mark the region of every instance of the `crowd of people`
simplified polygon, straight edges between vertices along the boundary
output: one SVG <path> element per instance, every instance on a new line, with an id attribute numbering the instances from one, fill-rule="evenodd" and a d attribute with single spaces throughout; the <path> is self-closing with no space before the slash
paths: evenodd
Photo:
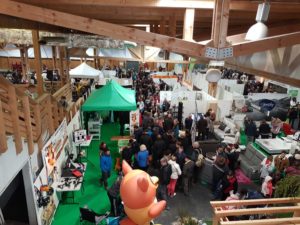
<path id="1" fill-rule="evenodd" d="M 167 100 L 159 100 L 159 93 L 161 89 L 160 84 L 155 84 L 151 78 L 145 73 L 140 73 L 137 77 L 135 84 L 138 106 L 141 113 L 140 126 L 135 126 L 134 131 L 134 137 L 130 139 L 128 145 L 122 148 L 121 155 L 122 160 L 124 160 L 135 169 L 139 169 L 147 172 L 151 175 L 159 176 L 159 186 L 157 190 L 157 200 L 166 200 L 175 197 L 177 192 L 182 192 L 186 197 L 190 196 L 190 191 L 198 181 L 199 173 L 203 164 L 204 157 L 202 153 L 200 141 L 206 139 L 210 132 L 213 132 L 212 125 L 215 118 L 215 114 L 211 109 L 207 112 L 197 118 L 193 118 L 191 115 L 186 118 L 180 130 L 178 118 L 174 118 L 172 112 L 172 108 Z M 239 156 L 240 152 L 239 143 L 232 144 L 221 143 L 216 150 L 213 165 L 213 172 L 212 188 L 213 200 L 221 200 L 248 199 L 260 196 L 264 198 L 272 197 L 274 189 L 278 180 L 278 173 L 280 173 L 280 180 L 285 174 L 300 174 L 300 154 L 298 153 L 288 158 L 284 152 L 273 160 L 270 156 L 264 160 L 261 165 L 261 175 L 262 185 L 260 191 L 244 190 L 239 190 L 237 178 L 235 172 L 239 165 Z M 110 152 L 105 143 L 100 144 L 100 164 L 102 175 L 100 182 L 107 190 L 107 179 L 110 175 L 110 170 L 112 169 Z M 249 141 L 254 141 L 257 130 L 256 125 L 249 119 L 245 119 L 246 134 Z M 275 128 L 276 120 L 271 127 L 263 120 L 259 128 L 262 137 L 267 134 L 272 133 Z M 192 142 L 192 133 L 194 123 L 198 132 L 198 141 Z M 168 203 L 166 209 L 170 209 Z M 270 168 L 274 163 L 274 167 Z"/>

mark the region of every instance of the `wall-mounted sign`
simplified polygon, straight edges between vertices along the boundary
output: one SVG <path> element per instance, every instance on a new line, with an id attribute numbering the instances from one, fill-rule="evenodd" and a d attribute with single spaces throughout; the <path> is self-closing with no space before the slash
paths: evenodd
<path id="1" fill-rule="evenodd" d="M 80 144 L 86 141 L 87 135 L 87 134 L 86 130 L 81 129 L 83 130 L 78 130 L 74 131 L 74 143 L 76 144 Z"/>
<path id="2" fill-rule="evenodd" d="M 274 101 L 267 99 L 263 99 L 259 101 L 259 104 L 261 111 L 266 112 L 266 111 L 270 111 L 275 107 L 276 103 Z"/>

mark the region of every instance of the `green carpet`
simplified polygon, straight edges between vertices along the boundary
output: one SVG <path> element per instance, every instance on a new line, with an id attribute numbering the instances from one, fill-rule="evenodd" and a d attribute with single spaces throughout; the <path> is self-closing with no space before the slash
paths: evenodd
<path id="1" fill-rule="evenodd" d="M 111 124 L 103 124 L 101 132 L 101 141 L 92 141 L 88 154 L 87 167 L 84 178 L 84 190 L 82 193 L 81 191 L 75 192 L 75 202 L 79 204 L 69 204 L 65 203 L 59 204 L 52 223 L 54 225 L 76 225 L 80 224 L 79 221 L 79 207 L 83 207 L 86 205 L 91 209 L 98 213 L 104 213 L 110 209 L 109 199 L 108 198 L 106 192 L 103 187 L 99 183 L 100 174 L 99 155 L 99 143 L 102 141 L 106 142 L 111 152 L 112 157 L 115 159 L 118 154 L 117 141 L 111 142 L 110 139 L 113 136 L 119 136 L 119 125 L 110 123 Z M 116 178 L 116 172 L 113 172 L 111 176 L 108 181 L 110 186 Z M 63 202 L 68 202 L 72 199 L 63 199 Z"/>

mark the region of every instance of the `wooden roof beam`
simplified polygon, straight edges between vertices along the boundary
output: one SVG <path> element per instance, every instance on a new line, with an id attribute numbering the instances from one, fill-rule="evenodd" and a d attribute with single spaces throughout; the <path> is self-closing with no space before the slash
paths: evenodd
<path id="1" fill-rule="evenodd" d="M 271 37 L 264 38 L 256 41 L 247 41 L 249 42 L 236 43 L 232 45 L 233 49 L 233 53 L 234 57 L 235 57 L 243 55 L 249 55 L 258 52 L 260 52 L 272 49 L 276 49 L 278 48 L 300 44 L 300 31 L 296 32 L 287 34 L 279 35 Z"/>
<path id="2" fill-rule="evenodd" d="M 103 1 L 87 0 L 81 1 L 83 0 L 55 0 L 57 1 L 49 0 L 43 0 L 42 2 L 39 0 L 19 0 L 19 2 L 24 2 L 34 4 L 41 4 L 39 3 L 55 5 L 66 4 L 75 5 L 96 6 L 100 6 L 105 7 L 103 6 L 114 7 L 127 7 L 134 8 L 138 7 L 149 8 L 183 8 L 212 9 L 214 5 L 214 2 L 210 0 L 175 0 L 177 1 L 171 0 L 146 0 L 142 1 L 138 0 L 129 0 L 123 1 L 117 0 Z"/>
<path id="3" fill-rule="evenodd" d="M 124 1 L 116 0 L 105 1 L 101 0 L 64 0 L 42 0 L 16 0 L 20 2 L 38 5 L 49 5 L 53 6 L 66 5 L 73 6 L 71 5 L 88 6 L 110 7 L 114 7 L 118 8 L 120 7 L 135 8 L 183 8 L 206 9 L 214 9 L 214 0 L 174 0 L 142 0 L 144 1 L 136 0 L 128 0 Z M 298 13 L 300 9 L 300 2 L 283 2 L 271 2 L 272 8 L 272 12 L 282 12 L 286 11 L 291 12 Z M 251 2 L 248 0 L 240 0 L 238 1 L 232 1 L 230 5 L 230 10 L 236 10 L 243 11 L 243 10 L 255 12 L 257 11 L 257 6 L 259 3 L 259 1 L 255 1 Z"/>
<path id="4" fill-rule="evenodd" d="M 48 9 L 27 4 L 19 3 L 15 1 L 7 0 L 2 0 L 0 6 L 0 13 L 40 22 L 82 31 L 110 37 L 116 39 L 133 41 L 143 45 L 154 46 L 170 51 L 192 56 L 200 57 L 204 55 L 205 46 L 200 44 L 194 43 L 171 37 L 147 32 L 132 28 L 125 27 L 85 17 L 70 14 Z"/>
<path id="5" fill-rule="evenodd" d="M 212 30 L 211 38 L 213 42 L 213 46 L 216 47 L 224 47 L 227 43 L 226 39 L 227 35 L 229 18 L 229 8 L 230 0 L 215 0 L 215 6 L 213 15 Z"/>
<path id="6" fill-rule="evenodd" d="M 290 85 L 295 87 L 299 87 L 300 89 L 300 79 L 297 79 L 282 75 L 270 73 L 268 72 L 255 69 L 246 67 L 240 65 L 232 64 L 234 63 L 225 62 L 225 67 L 227 67 L 241 71 L 257 76 L 276 81 Z"/>

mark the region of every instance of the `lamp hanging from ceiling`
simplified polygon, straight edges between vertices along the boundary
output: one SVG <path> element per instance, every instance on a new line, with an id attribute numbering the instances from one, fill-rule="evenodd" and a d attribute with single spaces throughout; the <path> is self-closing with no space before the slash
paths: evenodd
<path id="1" fill-rule="evenodd" d="M 258 11 L 257 9 L 256 19 L 257 23 L 251 26 L 248 31 L 246 35 L 245 40 L 252 41 L 258 40 L 263 38 L 267 37 L 268 33 L 268 28 L 264 23 L 267 21 L 270 9 L 270 4 L 267 2 L 265 2 L 258 5 Z"/>

